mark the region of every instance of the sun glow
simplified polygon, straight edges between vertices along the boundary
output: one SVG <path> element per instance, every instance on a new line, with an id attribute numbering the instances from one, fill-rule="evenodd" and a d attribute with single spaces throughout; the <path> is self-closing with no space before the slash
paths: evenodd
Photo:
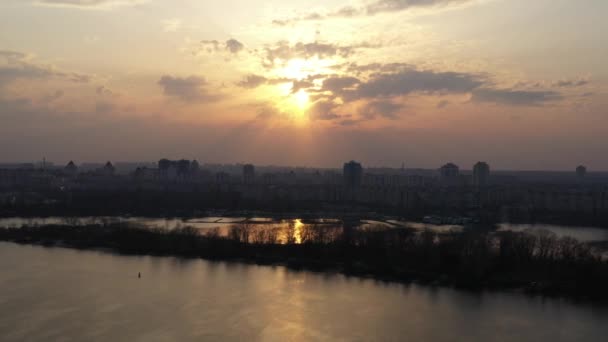
<path id="1" fill-rule="evenodd" d="M 303 90 L 299 90 L 298 92 L 292 95 L 294 98 L 296 105 L 302 110 L 307 108 L 309 103 L 309 96 L 307 92 Z"/>
<path id="2" fill-rule="evenodd" d="M 308 121 L 308 117 L 307 112 L 311 105 L 310 96 L 310 89 L 318 89 L 322 83 L 323 75 L 327 75 L 332 73 L 331 66 L 335 64 L 333 60 L 315 58 L 305 59 L 298 58 L 285 61 L 278 61 L 273 73 L 276 78 L 285 80 L 286 81 L 275 86 L 281 96 L 276 102 L 277 106 L 284 112 L 288 114 L 296 123 L 304 123 Z"/>
<path id="3" fill-rule="evenodd" d="M 335 64 L 334 61 L 327 59 L 321 59 L 314 57 L 316 58 L 305 59 L 297 58 L 286 61 L 283 65 L 275 69 L 275 74 L 280 77 L 297 80 L 303 80 L 315 75 L 329 74 L 332 73 L 331 66 Z"/>

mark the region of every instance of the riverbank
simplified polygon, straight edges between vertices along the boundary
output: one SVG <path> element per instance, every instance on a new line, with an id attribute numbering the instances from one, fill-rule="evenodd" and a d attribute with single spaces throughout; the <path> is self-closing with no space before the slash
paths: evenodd
<path id="1" fill-rule="evenodd" d="M 592 248 L 571 238 L 558 239 L 553 236 L 532 236 L 516 232 L 503 232 L 491 234 L 481 231 L 474 231 L 457 234 L 439 234 L 428 231 L 419 234 L 407 229 L 349 229 L 315 225 L 299 227 L 300 231 L 288 234 L 284 240 L 279 231 L 257 225 L 234 225 L 225 236 L 214 229 L 204 234 L 199 230 L 188 227 L 170 230 L 123 223 L 110 223 L 81 226 L 57 225 L 0 229 L 0 240 L 26 244 L 57 245 L 81 249 L 102 249 L 124 254 L 171 256 L 245 262 L 261 264 L 282 264 L 291 268 L 334 272 L 404 282 L 416 281 L 474 289 L 522 289 L 527 292 L 603 301 L 608 301 L 608 263 L 593 253 Z"/>

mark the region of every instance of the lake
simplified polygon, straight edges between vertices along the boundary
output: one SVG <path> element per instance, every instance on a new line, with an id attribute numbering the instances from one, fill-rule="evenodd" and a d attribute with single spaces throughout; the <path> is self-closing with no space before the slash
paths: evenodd
<path id="1" fill-rule="evenodd" d="M 162 257 L 131 257 L 95 251 L 84 251 L 0 243 L 0 334 L 2 341 L 326 341 L 594 341 L 605 341 L 608 330 L 608 308 L 558 299 L 531 297 L 519 293 L 497 292 L 474 293 L 444 288 L 388 283 L 339 275 L 292 271 L 280 266 L 263 266 Z"/>

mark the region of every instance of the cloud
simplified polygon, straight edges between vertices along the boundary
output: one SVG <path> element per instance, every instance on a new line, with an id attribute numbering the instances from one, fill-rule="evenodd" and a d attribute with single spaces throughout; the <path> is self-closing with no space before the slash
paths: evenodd
<path id="1" fill-rule="evenodd" d="M 319 100 L 313 104 L 309 110 L 309 115 L 311 119 L 316 120 L 333 120 L 341 118 L 341 116 L 335 113 L 335 109 L 340 106 L 330 100 Z"/>
<path id="2" fill-rule="evenodd" d="M 442 93 L 467 93 L 477 88 L 483 84 L 483 80 L 480 76 L 472 74 L 453 72 L 438 72 L 427 70 L 422 70 L 408 69 L 396 73 L 380 74 L 376 74 L 368 81 L 360 84 L 355 90 L 341 89 L 336 89 L 333 93 L 347 100 L 354 100 L 364 98 L 391 97 L 407 95 L 413 93 L 425 93 L 429 94 Z"/>
<path id="3" fill-rule="evenodd" d="M 245 48 L 244 44 L 235 39 L 229 39 L 223 43 L 217 40 L 203 40 L 199 42 L 202 46 L 202 51 L 209 54 L 216 53 L 227 52 L 233 55 L 237 54 Z"/>
<path id="4" fill-rule="evenodd" d="M 91 76 L 84 74 L 73 72 L 69 72 L 61 70 L 49 65 L 44 65 L 36 62 L 26 54 L 21 52 L 5 50 L 0 50 L 0 85 L 4 85 L 18 79 L 42 79 L 57 78 L 66 80 L 77 83 L 87 83 L 91 80 Z"/>
<path id="5" fill-rule="evenodd" d="M 414 94 L 429 95 L 470 95 L 472 102 L 497 103 L 510 106 L 540 106 L 563 98 L 559 92 L 538 90 L 533 91 L 517 89 L 498 89 L 488 75 L 462 72 L 425 70 L 418 70 L 414 66 L 402 63 L 391 64 L 372 64 L 359 66 L 355 64 L 344 65 L 339 68 L 362 76 L 360 77 L 349 76 L 348 72 L 340 75 L 323 75 L 324 79 L 321 86 L 316 88 L 314 84 L 306 84 L 310 98 L 316 100 L 310 111 L 311 118 L 322 120 L 343 120 L 345 124 L 355 124 L 360 122 L 382 118 L 395 120 L 405 107 L 402 103 L 404 97 Z M 337 112 L 344 112 L 350 108 L 353 103 L 358 106 L 357 116 L 345 120 L 344 115 L 338 115 Z M 446 99 L 437 103 L 436 108 L 444 108 L 450 104 Z"/>
<path id="6" fill-rule="evenodd" d="M 506 105 L 521 106 L 537 106 L 562 99 L 562 95 L 559 93 L 551 91 L 531 91 L 507 89 L 497 89 L 482 88 L 473 90 L 471 100 L 473 102 L 486 102 Z"/>
<path id="7" fill-rule="evenodd" d="M 122 6 L 133 6 L 141 4 L 148 2 L 148 0 L 38 0 L 34 4 L 45 6 L 61 7 L 65 7 L 81 9 L 109 9 Z"/>
<path id="8" fill-rule="evenodd" d="M 165 96 L 176 98 L 186 102 L 192 102 L 215 101 L 221 97 L 216 94 L 211 94 L 207 88 L 209 84 L 204 78 L 196 76 L 190 76 L 186 78 L 175 77 L 167 75 L 163 75 L 158 83 L 162 88 Z"/>
<path id="9" fill-rule="evenodd" d="M 475 0 L 378 0 L 366 5 L 357 7 L 351 6 L 345 6 L 324 14 L 316 12 L 312 12 L 292 18 L 282 19 L 275 19 L 272 23 L 278 26 L 285 26 L 300 21 L 321 20 L 335 18 L 347 18 L 365 16 L 372 16 L 383 13 L 398 12 L 419 8 L 431 8 L 455 6 L 473 2 Z"/>
<path id="10" fill-rule="evenodd" d="M 241 87 L 250 89 L 259 87 L 260 86 L 267 83 L 268 79 L 266 77 L 258 75 L 252 74 L 246 76 L 243 80 L 237 83 L 237 85 Z"/>
<path id="11" fill-rule="evenodd" d="M 244 49 L 244 45 L 240 42 L 234 39 L 230 39 L 225 43 L 226 47 L 226 51 L 227 49 L 230 53 L 235 54 L 239 53 L 240 51 Z"/>
<path id="12" fill-rule="evenodd" d="M 405 107 L 401 104 L 392 102 L 393 101 L 381 100 L 379 101 L 372 101 L 368 103 L 363 107 L 361 109 L 359 113 L 362 118 L 369 120 L 374 119 L 378 117 L 382 117 L 393 120 L 397 119 L 399 111 L 400 111 Z"/>
<path id="13" fill-rule="evenodd" d="M 178 31 L 181 27 L 183 22 L 179 19 L 175 18 L 172 19 L 170 19 L 162 20 L 161 23 L 163 27 L 163 31 L 168 33 L 170 32 L 174 32 Z"/>
<path id="14" fill-rule="evenodd" d="M 438 109 L 442 109 L 446 107 L 450 104 L 450 102 L 446 100 L 441 100 L 443 101 L 438 102 L 436 106 Z"/>
<path id="15" fill-rule="evenodd" d="M 310 58 L 317 57 L 321 59 L 325 58 L 340 57 L 346 58 L 352 55 L 358 48 L 368 48 L 373 47 L 373 45 L 364 43 L 362 44 L 347 46 L 342 46 L 335 44 L 318 42 L 306 43 L 299 42 L 293 45 L 286 41 L 280 41 L 271 46 L 266 46 L 263 57 L 267 66 L 271 66 L 274 65 L 277 59 L 284 61 L 296 58 L 308 59 Z"/>
<path id="16" fill-rule="evenodd" d="M 440 7 L 454 5 L 459 5 L 473 1 L 471 0 L 379 0 L 365 7 L 365 14 L 370 15 L 386 12 L 395 12 L 407 10 L 418 7 Z"/>
<path id="17" fill-rule="evenodd" d="M 55 93 L 47 95 L 42 98 L 40 102 L 45 103 L 50 103 L 59 99 L 63 97 L 64 96 L 64 92 L 61 90 L 57 90 Z"/>
<path id="18" fill-rule="evenodd" d="M 338 76 L 334 77 L 331 77 L 324 80 L 322 88 L 323 91 L 330 91 L 335 94 L 343 92 L 344 90 L 355 86 L 356 85 L 360 84 L 360 80 L 354 77 L 347 76 L 343 77 Z"/>
<path id="19" fill-rule="evenodd" d="M 590 82 L 588 80 L 582 79 L 578 79 L 580 80 L 561 80 L 554 83 L 553 86 L 558 87 L 578 87 L 588 85 Z"/>

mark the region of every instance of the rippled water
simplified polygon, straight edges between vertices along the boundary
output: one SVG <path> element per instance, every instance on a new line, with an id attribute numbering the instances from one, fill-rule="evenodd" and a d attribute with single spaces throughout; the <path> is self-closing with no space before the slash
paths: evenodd
<path id="1" fill-rule="evenodd" d="M 385 283 L 342 276 L 290 271 L 286 268 L 152 257 L 129 257 L 103 253 L 0 243 L 0 340 L 9 341 L 310 341 L 604 341 L 608 331 L 608 309 L 553 299 L 534 298 L 515 293 L 469 293 L 450 289 Z"/>

